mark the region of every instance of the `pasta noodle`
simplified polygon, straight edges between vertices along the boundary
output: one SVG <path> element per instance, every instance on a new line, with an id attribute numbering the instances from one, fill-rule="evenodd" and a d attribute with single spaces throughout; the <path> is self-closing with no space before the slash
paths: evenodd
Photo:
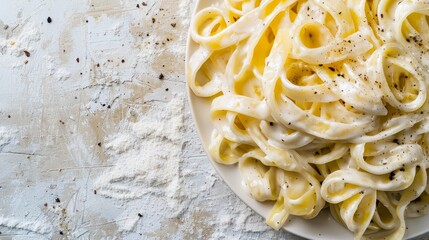
<path id="1" fill-rule="evenodd" d="M 429 62 L 429 2 L 421 0 L 226 0 L 216 2 L 198 12 L 193 19 L 190 30 L 191 38 L 198 46 L 187 61 L 188 85 L 195 95 L 211 101 L 211 117 L 214 127 L 209 151 L 215 161 L 229 165 L 238 164 L 244 185 L 252 197 L 259 201 L 275 201 L 266 223 L 275 229 L 280 229 L 290 215 L 314 219 L 323 208 L 329 208 L 334 218 L 354 233 L 356 239 L 401 239 L 406 231 L 405 217 L 418 217 L 429 213 L 428 159 L 429 155 L 429 111 L 428 96 Z"/>

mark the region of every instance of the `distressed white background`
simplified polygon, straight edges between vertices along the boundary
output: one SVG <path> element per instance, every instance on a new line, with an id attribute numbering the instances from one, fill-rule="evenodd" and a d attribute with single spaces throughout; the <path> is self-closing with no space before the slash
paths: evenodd
<path id="1" fill-rule="evenodd" d="M 284 231 L 276 232 L 265 226 L 263 219 L 255 214 L 240 201 L 216 175 L 201 147 L 184 97 L 185 89 L 184 66 L 187 28 L 195 0 L 136 1 L 132 0 L 0 0 L 0 239 L 124 239 L 300 239 Z M 156 149 L 169 148 L 160 166 L 154 166 L 152 156 L 142 146 L 135 146 L 140 152 L 109 153 L 113 140 L 135 133 L 135 123 L 166 127 L 177 139 L 168 139 L 169 135 L 150 133 L 148 138 L 133 138 L 141 145 L 152 146 Z M 166 137 L 165 147 L 150 140 L 154 138 Z M 124 173 L 125 165 L 136 166 L 132 174 Z M 171 108 L 171 99 L 184 108 Z M 131 161 L 130 156 L 141 157 L 141 163 Z M 147 171 L 158 172 L 161 176 L 156 179 Z"/>

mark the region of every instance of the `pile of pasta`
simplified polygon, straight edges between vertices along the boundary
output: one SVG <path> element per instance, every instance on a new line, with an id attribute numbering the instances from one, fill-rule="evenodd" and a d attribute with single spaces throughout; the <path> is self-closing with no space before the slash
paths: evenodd
<path id="1" fill-rule="evenodd" d="M 429 1 L 412 0 L 223 0 L 205 7 L 194 15 L 190 31 L 192 39 L 198 46 L 187 61 L 188 85 L 194 94 L 211 102 L 211 117 L 214 127 L 209 151 L 213 159 L 222 164 L 238 164 L 244 185 L 255 200 L 275 202 L 266 223 L 279 230 L 290 215 L 311 219 L 317 216 L 322 209 L 329 208 L 335 219 L 354 233 L 356 239 L 401 239 L 406 231 L 405 218 L 421 216 L 429 212 L 429 188 L 427 183 L 429 147 L 429 108 L 428 99 L 429 67 Z"/>

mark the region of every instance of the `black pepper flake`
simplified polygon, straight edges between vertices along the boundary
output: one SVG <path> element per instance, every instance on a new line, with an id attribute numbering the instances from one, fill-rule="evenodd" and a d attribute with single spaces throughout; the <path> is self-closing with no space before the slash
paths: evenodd
<path id="1" fill-rule="evenodd" d="M 270 126 L 273 126 L 275 124 L 272 122 L 270 122 Z"/>
<path id="2" fill-rule="evenodd" d="M 23 51 L 26 57 L 30 57 L 31 55 L 31 53 L 29 51 L 25 50 Z"/>
<path id="3" fill-rule="evenodd" d="M 123 63 L 125 63 L 125 60 L 123 59 L 120 61 Z"/>
<path id="4" fill-rule="evenodd" d="M 399 145 L 399 140 L 397 139 L 393 139 L 393 142 Z"/>
<path id="5" fill-rule="evenodd" d="M 385 16 L 382 14 L 379 16 L 382 18 Z"/>
<path id="6" fill-rule="evenodd" d="M 96 66 L 99 67 L 100 67 L 100 64 L 98 62 Z"/>
<path id="7" fill-rule="evenodd" d="M 11 115 L 8 115 L 9 120 L 11 117 Z"/>
<path id="8" fill-rule="evenodd" d="M 55 202 L 60 203 L 60 199 L 58 197 L 57 199 L 56 197 Z"/>
<path id="9" fill-rule="evenodd" d="M 406 170 L 403 168 L 398 169 L 402 172 L 404 172 Z"/>
<path id="10" fill-rule="evenodd" d="M 162 73 L 159 75 L 159 79 L 162 80 L 164 79 L 164 75 Z"/>
<path id="11" fill-rule="evenodd" d="M 108 105 L 107 108 L 110 109 L 111 107 L 111 105 Z"/>
<path id="12" fill-rule="evenodd" d="M 52 22 L 52 18 L 50 17 L 48 17 L 47 20 L 48 23 L 51 23 Z"/>
<path id="13" fill-rule="evenodd" d="M 166 88 L 165 91 L 169 91 L 169 88 Z"/>
<path id="14" fill-rule="evenodd" d="M 60 236 L 61 235 L 64 235 L 63 231 L 59 231 Z"/>
<path id="15" fill-rule="evenodd" d="M 79 63 L 80 61 L 80 59 L 78 58 L 76 58 L 76 62 Z"/>
<path id="16" fill-rule="evenodd" d="M 100 147 L 101 147 L 102 143 L 100 141 L 97 145 Z"/>
<path id="17" fill-rule="evenodd" d="M 328 68 L 332 71 L 335 72 L 335 68 L 331 67 Z"/>
<path id="18" fill-rule="evenodd" d="M 156 21 L 156 19 L 154 18 L 152 18 L 152 23 L 155 23 Z"/>
<path id="19" fill-rule="evenodd" d="M 138 217 L 140 217 L 140 218 L 144 216 L 140 213 L 138 213 Z"/>
<path id="20" fill-rule="evenodd" d="M 320 67 L 321 67 L 324 65 L 322 64 L 317 65 Z"/>
<path id="21" fill-rule="evenodd" d="M 142 1 L 142 6 L 147 6 L 147 3 L 143 2 Z"/>
<path id="22" fill-rule="evenodd" d="M 395 177 L 396 174 L 393 172 L 391 172 L 389 176 L 389 180 L 391 180 L 392 181 Z"/>
<path id="23" fill-rule="evenodd" d="M 171 23 L 171 25 L 174 29 L 176 27 L 176 23 Z"/>
<path id="24" fill-rule="evenodd" d="M 97 193 L 97 190 L 94 189 L 93 192 L 96 196 Z"/>
<path id="25" fill-rule="evenodd" d="M 135 6 L 138 8 L 140 8 L 140 5 L 138 4 Z"/>

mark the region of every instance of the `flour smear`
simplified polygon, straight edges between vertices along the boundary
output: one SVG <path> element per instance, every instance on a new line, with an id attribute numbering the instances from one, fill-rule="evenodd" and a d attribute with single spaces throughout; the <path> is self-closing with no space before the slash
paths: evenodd
<path id="1" fill-rule="evenodd" d="M 142 116 L 140 120 L 134 123 L 123 123 L 124 128 L 119 131 L 120 133 L 111 137 L 105 146 L 106 152 L 110 155 L 110 160 L 115 167 L 112 170 L 102 174 L 95 183 L 95 187 L 98 193 L 104 197 L 122 200 L 130 200 L 139 198 L 146 194 L 158 194 L 165 195 L 168 199 L 169 206 L 173 208 L 176 206 L 177 196 L 180 189 L 180 157 L 182 146 L 182 140 L 184 118 L 183 114 L 184 104 L 184 98 L 181 96 L 176 96 L 167 105 L 155 106 Z"/>

